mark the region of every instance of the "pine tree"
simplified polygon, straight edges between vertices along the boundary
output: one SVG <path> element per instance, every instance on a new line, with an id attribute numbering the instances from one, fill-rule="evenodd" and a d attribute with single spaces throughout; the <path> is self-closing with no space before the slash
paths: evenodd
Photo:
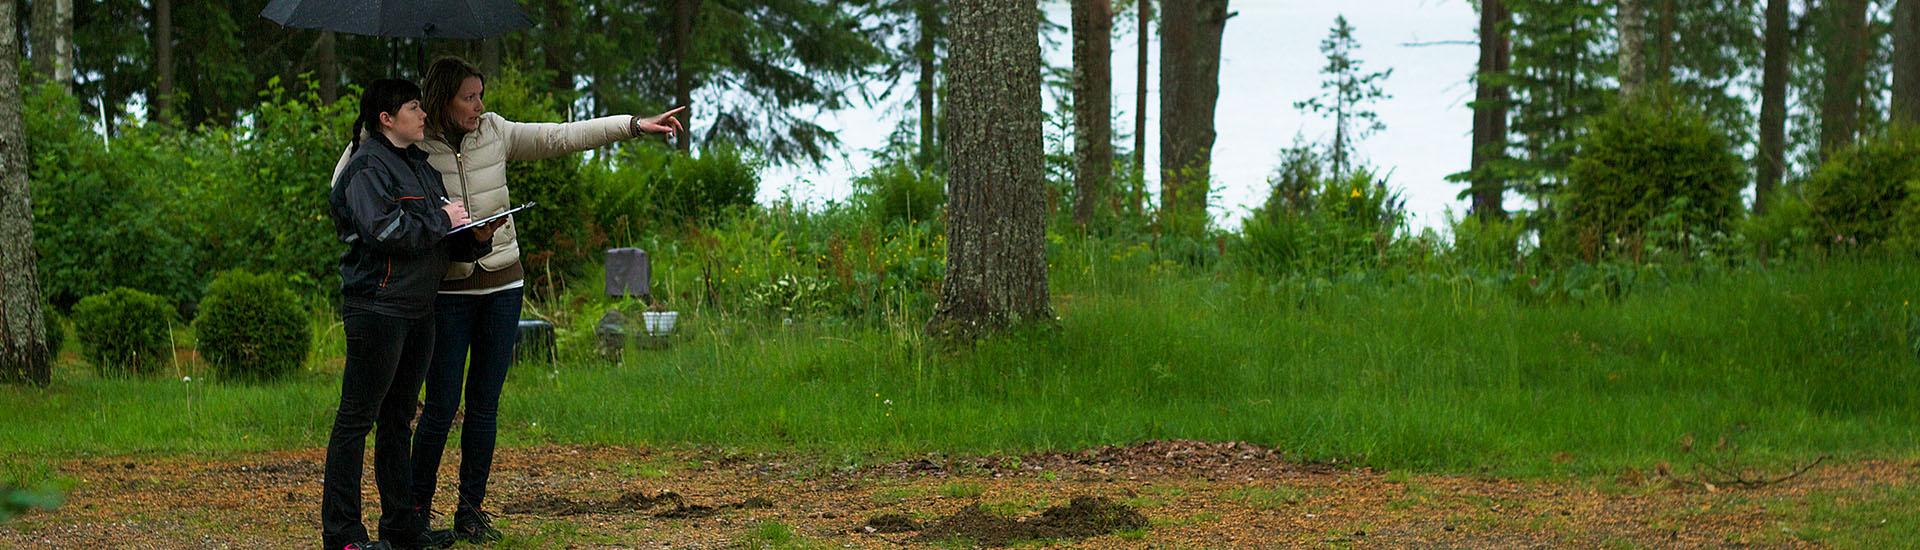
<path id="1" fill-rule="evenodd" d="M 1545 206 L 1564 180 L 1565 170 L 1586 117 L 1602 112 L 1614 90 L 1617 54 L 1608 47 L 1614 32 L 1609 3 L 1591 0 L 1568 2 L 1557 0 L 1505 0 L 1512 15 L 1513 42 L 1509 80 L 1513 94 L 1511 136 L 1515 158 L 1506 174 L 1510 175 L 1509 187 Z"/>
<path id="2" fill-rule="evenodd" d="M 1091 221 L 1096 206 L 1108 191 L 1113 162 L 1111 94 L 1111 61 L 1112 7 L 1109 0 L 1073 0 L 1073 58 L 1074 166 L 1075 196 L 1073 215 L 1075 223 L 1083 227 Z"/>
<path id="3" fill-rule="evenodd" d="M 947 272 L 928 331 L 936 336 L 965 340 L 984 336 L 1019 322 L 1051 320 L 1045 246 L 1045 167 L 1041 120 L 1041 57 L 1038 32 L 1041 17 L 1033 0 L 978 0 L 952 4 L 947 129 L 949 200 L 947 214 Z"/>
<path id="4" fill-rule="evenodd" d="M 1330 116 L 1334 123 L 1334 137 L 1329 152 L 1332 164 L 1332 175 L 1336 180 L 1344 177 L 1351 166 L 1356 142 L 1386 127 L 1369 104 L 1391 97 L 1381 88 L 1382 82 L 1391 76 L 1392 71 L 1366 72 L 1357 54 L 1360 45 L 1354 35 L 1354 29 L 1343 16 L 1338 16 L 1326 39 L 1321 42 L 1320 50 L 1328 59 L 1321 72 L 1326 78 L 1322 84 L 1323 95 L 1296 103 L 1294 107 Z"/>
<path id="5" fill-rule="evenodd" d="M 36 272 L 28 178 L 28 158 L 21 114 L 21 91 L 16 64 L 21 51 L 16 34 L 10 31 L 16 26 L 15 2 L 0 0 L 0 29 L 9 29 L 0 33 L 0 381 L 26 382 L 45 387 L 50 378 L 50 362 L 41 307 L 42 302 Z"/>

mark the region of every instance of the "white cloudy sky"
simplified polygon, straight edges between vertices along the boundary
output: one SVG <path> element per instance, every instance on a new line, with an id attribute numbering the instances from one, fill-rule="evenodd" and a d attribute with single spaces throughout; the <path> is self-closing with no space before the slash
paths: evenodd
<path id="1" fill-rule="evenodd" d="M 1445 210 L 1464 211 L 1464 204 L 1454 199 L 1463 186 L 1444 181 L 1445 175 L 1465 169 L 1470 151 L 1471 110 L 1467 107 L 1477 50 L 1471 45 L 1408 46 L 1417 42 L 1473 40 L 1477 18 L 1467 0 L 1234 0 L 1230 7 L 1239 14 L 1226 25 L 1213 168 L 1220 199 L 1213 212 L 1233 227 L 1246 210 L 1266 198 L 1265 180 L 1281 149 L 1291 144 L 1298 133 L 1312 140 L 1329 140 L 1331 123 L 1295 110 L 1292 104 L 1318 94 L 1324 60 L 1317 48 L 1335 17 L 1344 14 L 1357 30 L 1361 58 L 1369 70 L 1394 69 L 1384 87 L 1391 97 L 1376 106 L 1387 129 L 1359 144 L 1362 156 L 1392 173 L 1391 185 L 1403 191 L 1415 228 L 1440 226 Z M 883 106 L 825 114 L 822 124 L 838 130 L 849 154 L 820 168 L 779 168 L 766 173 L 760 199 L 768 202 L 785 193 L 812 202 L 844 198 L 850 193 L 849 179 L 871 163 L 862 151 L 880 146 L 902 115 Z M 1113 84 L 1115 109 L 1131 111 L 1134 101 L 1137 38 L 1129 22 L 1116 23 Z M 1157 57 L 1149 74 L 1147 164 L 1157 167 Z M 1063 40 L 1046 54 L 1052 64 L 1069 65 L 1069 44 Z M 1063 25 L 1068 19 L 1066 2 L 1046 2 L 1047 17 Z M 1120 124 L 1120 131 L 1131 125 L 1130 114 Z"/>

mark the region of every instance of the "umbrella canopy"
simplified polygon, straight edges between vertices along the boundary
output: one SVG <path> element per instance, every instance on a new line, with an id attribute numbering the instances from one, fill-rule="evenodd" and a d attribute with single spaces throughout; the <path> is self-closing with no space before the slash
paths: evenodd
<path id="1" fill-rule="evenodd" d="M 260 15 L 286 27 L 324 30 L 369 36 L 407 38 L 485 39 L 530 27 L 533 23 L 514 0 L 272 0 Z"/>

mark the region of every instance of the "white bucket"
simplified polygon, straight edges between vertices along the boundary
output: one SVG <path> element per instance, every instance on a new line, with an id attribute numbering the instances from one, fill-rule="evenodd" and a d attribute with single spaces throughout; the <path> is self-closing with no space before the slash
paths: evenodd
<path id="1" fill-rule="evenodd" d="M 669 311 L 665 312 L 648 311 L 643 313 L 644 329 L 650 336 L 664 336 L 672 334 L 678 317 L 678 312 Z"/>

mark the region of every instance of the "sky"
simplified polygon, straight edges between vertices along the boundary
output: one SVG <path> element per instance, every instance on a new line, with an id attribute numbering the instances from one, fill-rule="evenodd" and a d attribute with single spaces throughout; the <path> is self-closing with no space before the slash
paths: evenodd
<path id="1" fill-rule="evenodd" d="M 1465 212 L 1466 202 L 1454 199 L 1465 186 L 1445 181 L 1445 176 L 1466 169 L 1471 147 L 1471 79 L 1478 53 L 1472 42 L 1478 18 L 1467 0 L 1234 0 L 1229 7 L 1238 14 L 1225 25 L 1213 171 L 1219 201 L 1211 210 L 1223 227 L 1238 227 L 1238 220 L 1267 197 L 1266 178 L 1277 163 L 1279 151 L 1293 144 L 1297 135 L 1321 143 L 1331 142 L 1332 122 L 1294 108 L 1295 102 L 1319 95 L 1324 57 L 1318 48 L 1336 17 L 1345 14 L 1361 45 L 1358 55 L 1366 71 L 1394 70 L 1382 87 L 1391 97 L 1374 105 L 1386 129 L 1357 144 L 1360 158 L 1392 176 L 1388 183 L 1405 197 L 1413 230 L 1444 227 L 1446 211 Z M 817 167 L 775 167 L 764 174 L 759 200 L 769 203 L 784 195 L 813 204 L 843 199 L 851 193 L 850 179 L 873 164 L 864 151 L 880 147 L 904 113 L 898 103 L 826 113 L 818 118 L 824 126 L 838 131 L 847 154 Z M 1113 102 L 1117 113 L 1116 132 L 1130 132 L 1135 99 L 1137 38 L 1132 21 L 1117 21 L 1113 46 Z M 1158 42 L 1150 46 L 1147 165 L 1158 166 Z M 1056 44 L 1044 45 L 1049 64 L 1070 66 L 1070 44 L 1063 32 Z M 1050 0 L 1042 5 L 1050 21 L 1063 25 L 1069 21 L 1067 2 Z M 1460 42 L 1415 47 L 1409 43 Z"/>

